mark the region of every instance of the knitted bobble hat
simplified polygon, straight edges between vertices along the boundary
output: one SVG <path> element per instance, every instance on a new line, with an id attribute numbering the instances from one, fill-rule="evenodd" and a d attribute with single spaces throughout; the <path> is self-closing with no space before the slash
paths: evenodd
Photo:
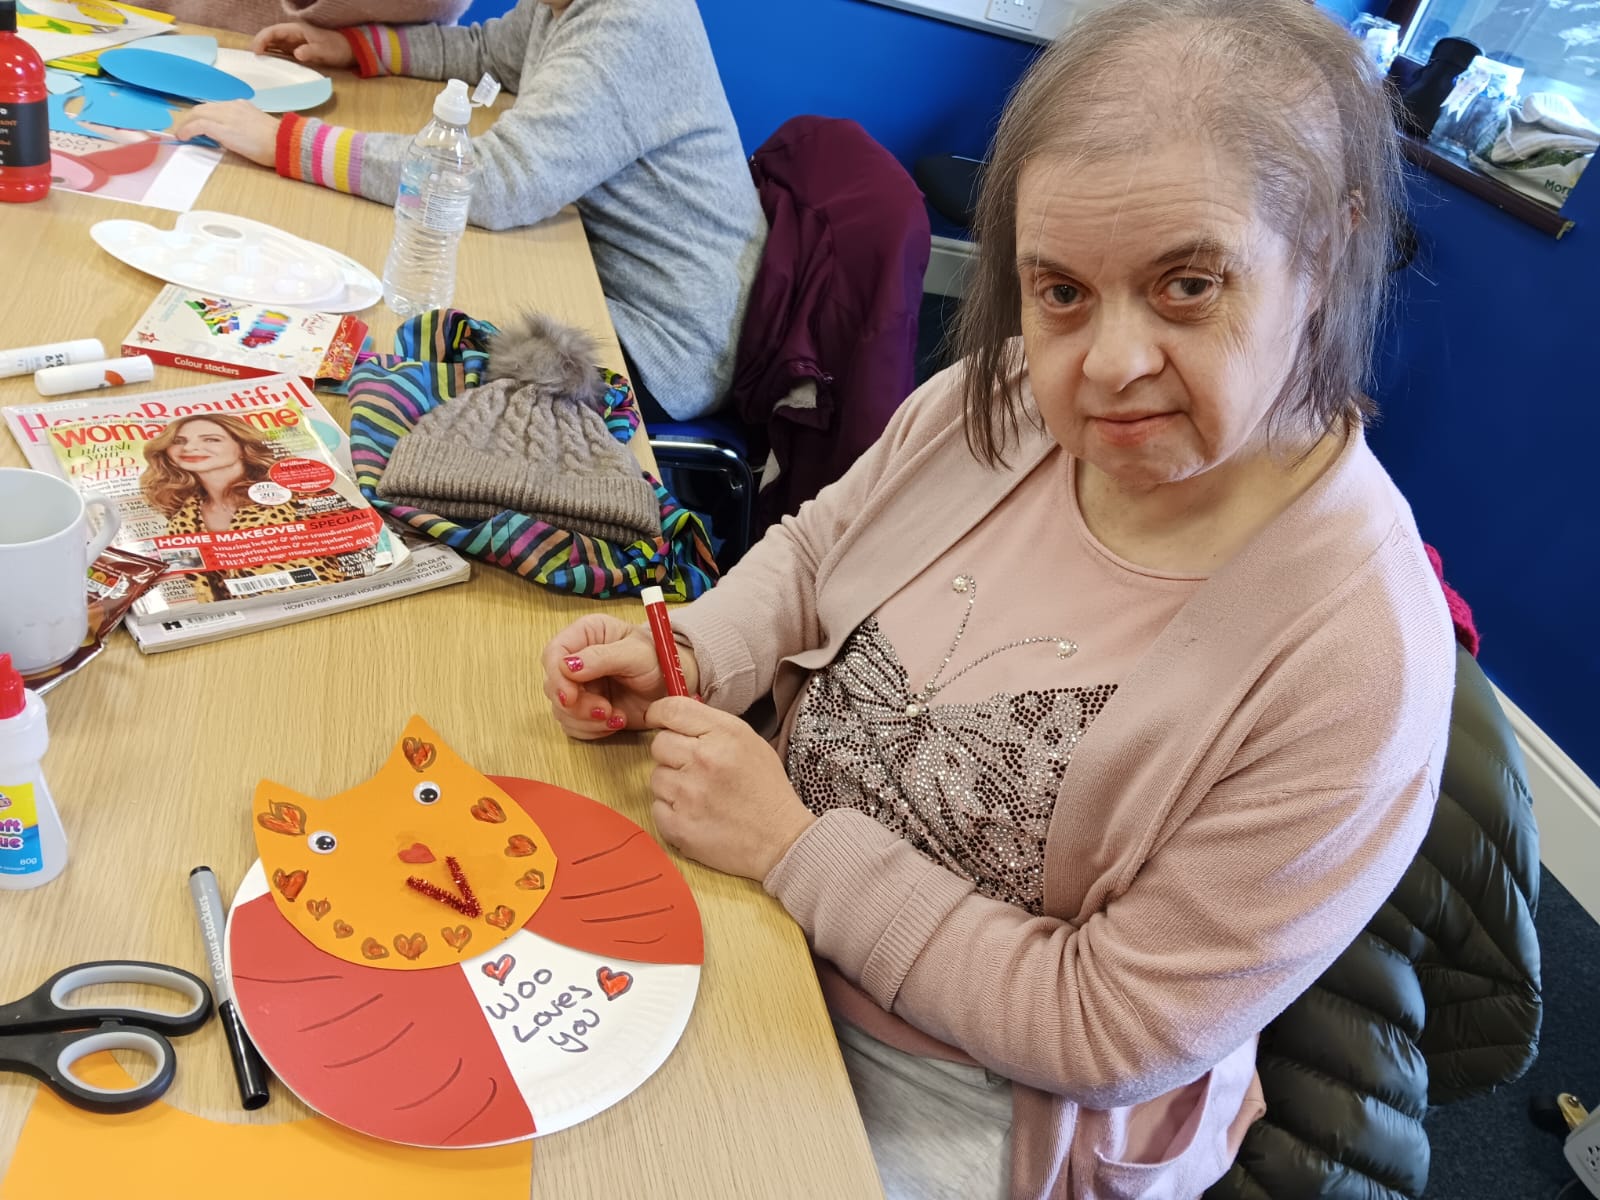
<path id="1" fill-rule="evenodd" d="M 491 341 L 486 382 L 429 411 L 396 446 L 377 488 L 382 499 L 427 510 L 460 522 L 484 521 L 506 510 L 520 512 L 558 528 L 624 544 L 662 537 L 658 498 L 630 451 L 612 436 L 602 416 L 604 385 L 596 368 L 596 346 L 588 335 L 535 312 Z"/>

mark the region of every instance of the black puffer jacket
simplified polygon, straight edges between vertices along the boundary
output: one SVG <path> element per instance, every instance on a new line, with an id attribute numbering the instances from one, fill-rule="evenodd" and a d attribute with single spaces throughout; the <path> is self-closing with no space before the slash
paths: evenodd
<path id="1" fill-rule="evenodd" d="M 1540 958 L 1534 925 L 1539 877 L 1538 841 L 1521 751 L 1483 672 L 1465 651 L 1460 651 L 1450 737 L 1439 802 L 1429 832 L 1410 869 L 1363 933 L 1311 988 L 1263 1031 L 1257 1060 L 1268 1113 L 1248 1131 L 1235 1164 L 1205 1200 L 1416 1200 L 1426 1187 L 1430 1155 L 1422 1118 L 1428 1106 L 1458 1100 L 1520 1077 L 1536 1057 L 1541 1015 Z"/>

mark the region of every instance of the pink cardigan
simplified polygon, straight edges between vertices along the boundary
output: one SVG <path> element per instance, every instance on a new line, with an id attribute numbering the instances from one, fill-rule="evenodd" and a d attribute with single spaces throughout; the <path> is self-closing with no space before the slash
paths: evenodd
<path id="1" fill-rule="evenodd" d="M 820 818 L 764 881 L 842 978 L 829 988 L 836 1011 L 907 1049 L 951 1048 L 1014 1080 L 1013 1195 L 1088 1200 L 1195 1198 L 1226 1170 L 1246 1126 L 1262 1113 L 1254 1072 L 1256 1034 L 1332 962 L 1381 905 L 1413 857 L 1432 815 L 1444 755 L 1455 670 L 1449 617 L 1408 508 L 1358 434 L 1319 480 L 1196 593 L 1131 673 L 1077 748 L 1047 835 L 1044 918 L 986 898 L 861 813 L 843 809 Z M 780 717 L 861 620 L 970 529 L 1049 449 L 1048 435 L 1026 428 L 1000 471 L 980 467 L 964 445 L 956 371 L 938 376 L 904 404 L 880 440 L 843 479 L 769 533 L 719 586 L 673 618 L 697 656 L 707 702 L 741 713 L 770 691 Z"/>
<path id="2" fill-rule="evenodd" d="M 137 0 L 138 6 L 171 14 L 182 22 L 219 27 L 252 34 L 269 25 L 283 21 L 300 20 L 326 27 L 339 27 L 371 22 L 394 24 L 425 23 L 453 23 L 467 10 L 471 0 Z"/>

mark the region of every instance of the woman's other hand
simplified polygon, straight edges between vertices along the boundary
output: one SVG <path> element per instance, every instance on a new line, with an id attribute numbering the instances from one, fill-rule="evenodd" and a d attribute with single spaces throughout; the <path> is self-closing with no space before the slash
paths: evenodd
<path id="1" fill-rule="evenodd" d="M 179 139 L 188 140 L 203 136 L 210 138 L 226 149 L 259 165 L 271 167 L 275 162 L 279 118 L 265 113 L 246 100 L 201 104 L 178 116 L 172 133 Z"/>
<path id="2" fill-rule="evenodd" d="M 816 820 L 798 797 L 775 750 L 743 720 L 688 698 L 670 697 L 653 702 L 643 718 L 646 726 L 658 729 L 650 750 L 657 764 L 650 779 L 655 800 L 651 811 L 662 838 L 686 855 L 718 871 L 762 881 L 798 838 Z"/>
<path id="3" fill-rule="evenodd" d="M 606 614 L 591 614 L 566 627 L 550 642 L 543 653 L 544 691 L 551 701 L 557 721 L 570 737 L 587 740 L 598 739 L 627 728 L 640 728 L 648 705 L 667 694 L 649 629 Z M 698 691 L 698 667 L 692 651 L 679 646 L 680 659 L 690 691 Z"/>
<path id="4" fill-rule="evenodd" d="M 289 22 L 272 25 L 262 30 L 253 39 L 251 49 L 258 54 L 276 53 L 310 66 L 333 67 L 351 67 L 354 63 L 354 54 L 344 35 L 338 29 L 327 29 L 300 22 Z"/>

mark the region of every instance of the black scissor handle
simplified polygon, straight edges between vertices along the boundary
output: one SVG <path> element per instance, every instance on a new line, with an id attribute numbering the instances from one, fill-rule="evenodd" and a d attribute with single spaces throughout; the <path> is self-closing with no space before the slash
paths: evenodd
<path id="1" fill-rule="evenodd" d="M 121 1022 L 178 1037 L 201 1029 L 212 1013 L 212 995 L 204 982 L 189 972 L 162 964 L 122 960 L 108 960 L 69 967 L 50 977 L 32 993 L 13 1004 L 0 1008 L 0 1034 L 10 1030 L 32 1033 L 76 1029 L 108 1022 Z M 78 989 L 105 983 L 132 983 L 158 986 L 186 997 L 191 1002 L 188 1010 L 177 1014 L 151 1009 L 66 1004 L 66 997 Z"/>
<path id="2" fill-rule="evenodd" d="M 171 1044 L 159 1032 L 110 1022 L 95 1030 L 45 1034 L 21 1034 L 0 1038 L 0 1068 L 20 1071 L 39 1079 L 65 1100 L 83 1109 L 109 1114 L 127 1113 L 148 1105 L 165 1093 L 175 1076 L 175 1058 Z M 110 1089 L 86 1083 L 73 1074 L 72 1067 L 86 1055 L 108 1050 L 132 1050 L 150 1056 L 157 1065 L 150 1079 L 126 1088 Z"/>

